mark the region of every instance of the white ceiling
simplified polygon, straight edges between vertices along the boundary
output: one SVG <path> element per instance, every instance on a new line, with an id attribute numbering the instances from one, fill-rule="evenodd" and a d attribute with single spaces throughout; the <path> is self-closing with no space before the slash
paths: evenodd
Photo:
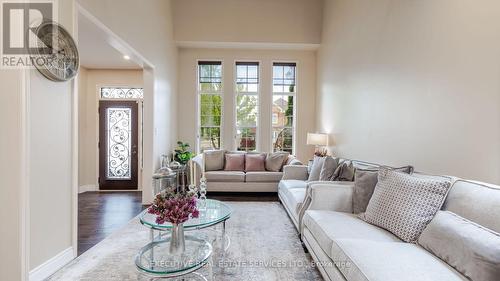
<path id="1" fill-rule="evenodd" d="M 126 60 L 123 58 L 124 54 L 110 44 L 111 41 L 106 33 L 84 16 L 78 16 L 78 47 L 80 58 L 80 62 L 81 66 L 91 69 L 140 69 L 143 68 L 132 60 Z"/>

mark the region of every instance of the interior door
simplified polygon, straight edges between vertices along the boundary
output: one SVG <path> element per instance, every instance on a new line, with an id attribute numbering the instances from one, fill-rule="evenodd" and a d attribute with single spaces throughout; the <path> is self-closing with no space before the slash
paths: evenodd
<path id="1" fill-rule="evenodd" d="M 138 101 L 100 101 L 99 110 L 99 188 L 105 190 L 130 189 L 137 189 L 138 183 Z"/>

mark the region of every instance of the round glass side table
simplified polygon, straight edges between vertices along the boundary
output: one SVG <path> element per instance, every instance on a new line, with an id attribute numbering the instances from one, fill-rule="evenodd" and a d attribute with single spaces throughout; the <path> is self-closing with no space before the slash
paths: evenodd
<path id="1" fill-rule="evenodd" d="M 169 254 L 170 231 L 173 227 L 171 223 L 157 224 L 155 221 L 155 215 L 148 213 L 146 209 L 140 216 L 140 222 L 145 226 L 150 228 L 150 234 L 151 242 L 142 248 L 136 256 L 135 263 L 138 269 L 142 272 L 151 275 L 165 277 L 174 277 L 190 273 L 202 267 L 207 263 L 212 251 L 212 243 L 201 237 L 196 235 L 185 235 L 185 250 L 182 254 L 176 255 Z M 227 250 L 230 244 L 229 238 L 225 232 L 226 228 L 225 223 L 231 217 L 232 210 L 228 205 L 218 200 L 206 199 L 205 202 L 198 202 L 198 208 L 200 213 L 198 218 L 191 218 L 183 224 L 185 231 L 197 230 L 217 225 L 222 223 L 222 231 L 221 235 L 223 252 Z"/>

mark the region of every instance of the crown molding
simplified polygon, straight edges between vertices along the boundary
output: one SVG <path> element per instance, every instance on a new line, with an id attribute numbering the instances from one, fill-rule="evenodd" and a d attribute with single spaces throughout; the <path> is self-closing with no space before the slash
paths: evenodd
<path id="1" fill-rule="evenodd" d="M 221 49 L 254 49 L 281 50 L 303 50 L 312 51 L 317 50 L 320 46 L 320 44 L 298 43 L 278 43 L 256 42 L 225 42 L 203 41 L 176 41 L 177 47 L 182 48 L 198 48 Z"/>

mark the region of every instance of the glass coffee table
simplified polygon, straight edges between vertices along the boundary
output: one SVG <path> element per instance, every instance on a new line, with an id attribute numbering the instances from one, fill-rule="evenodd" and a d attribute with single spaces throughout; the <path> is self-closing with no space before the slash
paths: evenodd
<path id="1" fill-rule="evenodd" d="M 135 263 L 137 267 L 141 272 L 158 277 L 174 277 L 190 273 L 204 266 L 208 261 L 212 253 L 212 242 L 197 235 L 185 235 L 185 250 L 182 254 L 176 255 L 169 254 L 170 231 L 173 227 L 171 223 L 157 224 L 155 221 L 155 215 L 149 214 L 145 209 L 140 215 L 140 222 L 145 226 L 150 228 L 150 234 L 151 242 L 142 248 L 136 256 Z M 198 218 L 191 218 L 183 224 L 185 231 L 199 230 L 205 228 L 217 225 L 222 223 L 222 251 L 226 251 L 229 246 L 230 242 L 229 238 L 226 234 L 226 222 L 231 216 L 232 210 L 228 205 L 218 200 L 206 199 L 205 202 L 198 201 L 197 206 L 200 213 Z"/>

